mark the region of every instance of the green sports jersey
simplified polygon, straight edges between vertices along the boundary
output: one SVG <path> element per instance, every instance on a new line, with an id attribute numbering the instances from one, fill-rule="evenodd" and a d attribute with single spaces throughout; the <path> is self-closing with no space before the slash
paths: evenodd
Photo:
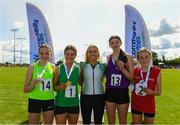
<path id="1" fill-rule="evenodd" d="M 37 64 L 40 62 L 35 62 L 33 65 L 33 69 L 32 80 L 38 78 L 39 73 L 40 74 L 42 75 L 41 78 L 41 83 L 38 83 L 32 91 L 28 93 L 28 97 L 32 99 L 43 100 L 47 100 L 54 99 L 53 82 L 53 64 L 52 64 L 48 62 L 46 68 L 45 66 L 45 70 L 43 66 Z M 44 73 L 43 71 L 44 69 Z"/>
<path id="2" fill-rule="evenodd" d="M 80 73 L 79 69 L 79 66 L 77 64 L 73 64 L 72 71 L 69 77 L 69 80 L 66 72 L 66 68 L 65 64 L 61 64 L 59 67 L 59 73 L 58 84 L 65 83 L 68 85 L 66 89 L 64 90 L 60 89 L 57 93 L 56 98 L 56 105 L 58 106 L 69 107 L 74 106 L 78 106 L 79 104 L 78 91 L 78 87 L 79 71 Z"/>

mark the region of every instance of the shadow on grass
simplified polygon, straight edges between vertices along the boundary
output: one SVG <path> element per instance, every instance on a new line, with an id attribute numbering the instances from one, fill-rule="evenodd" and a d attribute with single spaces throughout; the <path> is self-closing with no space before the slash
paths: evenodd
<path id="1" fill-rule="evenodd" d="M 29 120 L 26 120 L 20 123 L 18 123 L 20 124 L 18 125 L 29 124 Z"/>
<path id="2" fill-rule="evenodd" d="M 29 120 L 26 120 L 20 123 L 18 124 L 20 125 L 29 124 Z M 41 124 L 44 122 L 40 121 L 40 125 Z"/>

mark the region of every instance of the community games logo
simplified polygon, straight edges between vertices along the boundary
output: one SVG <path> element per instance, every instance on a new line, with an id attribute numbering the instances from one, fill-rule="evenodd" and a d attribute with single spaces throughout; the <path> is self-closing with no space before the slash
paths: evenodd
<path id="1" fill-rule="evenodd" d="M 139 51 L 142 46 L 142 41 L 141 43 L 142 39 L 141 41 L 141 36 L 138 35 L 137 32 L 136 22 L 134 20 L 133 22 L 132 31 L 133 29 L 132 36 L 132 42 L 131 40 L 132 44 L 131 43 L 132 47 L 131 45 L 132 50 L 131 53 L 134 58 L 135 58 L 138 51 L 138 49 Z"/>

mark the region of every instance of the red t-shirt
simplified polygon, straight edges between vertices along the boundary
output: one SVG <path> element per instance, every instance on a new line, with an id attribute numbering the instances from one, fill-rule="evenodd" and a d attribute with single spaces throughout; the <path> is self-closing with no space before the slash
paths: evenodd
<path id="1" fill-rule="evenodd" d="M 136 85 L 140 82 L 138 81 L 142 80 L 141 75 L 141 67 L 136 67 L 134 70 L 134 80 L 135 88 L 132 94 L 131 104 L 131 108 L 134 110 L 147 113 L 155 113 L 155 100 L 154 96 L 147 95 L 143 96 L 138 95 L 135 91 L 136 89 Z M 154 91 L 157 83 L 157 78 L 159 74 L 160 70 L 160 68 L 153 66 L 150 71 L 149 79 L 147 83 L 148 86 L 146 87 Z M 148 73 L 143 73 L 143 77 L 144 81 L 146 78 L 146 74 Z"/>

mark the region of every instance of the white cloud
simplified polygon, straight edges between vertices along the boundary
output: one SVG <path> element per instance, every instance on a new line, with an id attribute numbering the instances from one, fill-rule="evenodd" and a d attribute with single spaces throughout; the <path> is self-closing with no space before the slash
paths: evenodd
<path id="1" fill-rule="evenodd" d="M 150 1 L 145 1 L 139 0 L 135 2 L 132 0 L 123 1 L 117 0 L 109 0 L 104 2 L 104 0 L 90 0 L 86 1 L 80 0 L 76 1 L 68 0 L 55 0 L 37 1 L 31 0 L 30 2 L 37 6 L 42 11 L 46 18 L 49 26 L 54 46 L 55 54 L 58 59 L 63 55 L 62 52 L 67 44 L 72 44 L 77 47 L 78 53 L 77 60 L 84 60 L 84 54 L 87 48 L 84 44 L 88 45 L 94 42 L 99 48 L 101 54 L 102 52 L 102 57 L 105 56 L 107 51 L 111 53 L 111 49 L 108 46 L 108 39 L 112 34 L 116 34 L 120 36 L 124 41 L 124 4 L 128 3 L 137 8 L 140 12 L 144 19 L 147 26 L 154 30 L 155 35 L 161 35 L 159 36 L 151 38 L 152 48 L 156 48 L 157 52 L 161 48 L 167 48 L 166 44 L 163 44 L 162 39 L 166 39 L 163 41 L 170 41 L 171 43 L 167 42 L 173 48 L 178 48 L 179 44 L 180 35 L 178 31 L 179 29 L 179 17 L 178 12 L 175 6 L 179 4 L 178 0 L 175 2 L 170 2 L 158 0 Z M 3 1 L 3 7 L 1 12 L 3 16 L 1 21 L 0 19 L 0 25 L 3 26 L 0 32 L 0 40 L 12 39 L 14 35 L 10 31 L 15 21 L 24 23 L 24 26 L 17 33 L 17 37 L 26 37 L 28 41 L 29 41 L 28 36 L 29 38 L 28 30 L 26 13 L 25 2 L 30 0 L 6 0 L 9 2 Z M 168 19 L 157 21 L 162 15 Z M 29 42 L 28 42 L 24 46 L 28 51 L 29 46 Z M 158 22 L 155 28 L 153 25 Z M 168 32 L 163 30 L 168 29 Z M 175 30 L 172 29 L 175 28 Z"/>
<path id="2" fill-rule="evenodd" d="M 180 28 L 180 26 L 176 25 L 177 26 L 173 26 L 166 20 L 168 19 L 162 18 L 160 22 L 159 27 L 156 29 L 149 29 L 150 35 L 150 36 L 155 37 L 157 37 L 165 35 L 170 35 L 176 33 L 178 33 Z"/>
<path id="3" fill-rule="evenodd" d="M 20 21 L 18 21 L 14 22 L 15 29 L 16 28 L 22 28 L 24 25 L 24 23 Z"/>
<path id="4" fill-rule="evenodd" d="M 161 50 L 172 49 L 180 48 L 180 42 L 172 42 L 171 40 L 164 38 L 160 38 L 158 44 L 153 44 L 151 45 L 153 50 L 157 50 L 157 49 Z"/>
<path id="5" fill-rule="evenodd" d="M 158 58 L 162 58 L 163 54 L 164 55 L 166 59 L 173 59 L 179 57 L 180 57 L 179 55 L 180 49 L 180 48 L 176 48 L 178 49 L 173 49 L 159 50 L 154 50 L 154 52 L 158 53 Z"/>
<path id="6" fill-rule="evenodd" d="M 8 40 L 4 41 L 0 41 L 0 61 L 1 59 L 0 63 L 3 62 L 11 62 L 13 61 L 14 49 L 14 40 Z M 29 52 L 27 48 L 28 48 L 27 43 L 27 41 L 25 44 L 25 41 L 22 45 L 22 56 L 23 62 L 24 62 L 28 63 L 29 61 Z M 16 61 L 17 62 L 19 63 L 20 59 L 20 49 L 21 47 L 20 42 L 16 41 L 16 47 L 15 51 Z"/>
<path id="7" fill-rule="evenodd" d="M 168 49 L 173 47 L 172 44 L 172 42 L 168 39 L 161 39 L 160 44 L 160 48 L 158 49 Z"/>
<path id="8" fill-rule="evenodd" d="M 175 44 L 174 42 L 174 47 L 176 48 L 180 48 L 180 42 L 176 42 Z"/>

